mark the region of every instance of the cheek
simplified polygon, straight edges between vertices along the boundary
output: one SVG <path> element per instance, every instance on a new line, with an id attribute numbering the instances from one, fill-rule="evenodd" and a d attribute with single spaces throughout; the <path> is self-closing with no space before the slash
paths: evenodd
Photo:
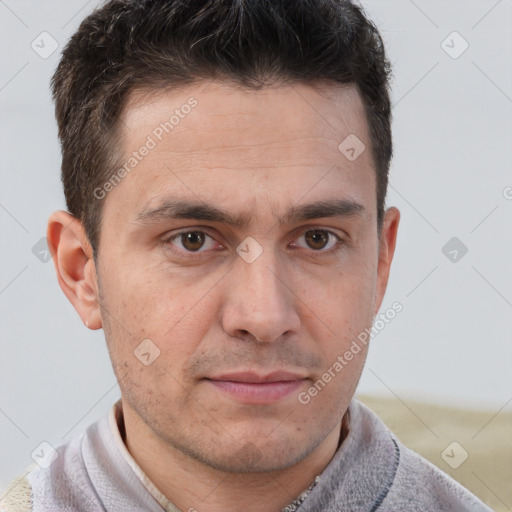
<path id="1" fill-rule="evenodd" d="M 321 283 L 316 283 L 317 292 L 313 294 L 304 292 L 305 303 L 318 315 L 318 319 L 322 321 L 330 332 L 330 337 L 337 338 L 341 337 L 345 339 L 354 337 L 371 324 L 373 316 L 373 303 L 376 287 L 376 267 L 368 262 L 364 262 L 362 256 L 361 259 L 331 273 L 329 277 Z"/>
<path id="2" fill-rule="evenodd" d="M 375 270 L 372 265 L 361 261 L 332 274 L 332 279 L 322 285 L 321 292 L 307 298 L 307 304 L 312 310 L 304 321 L 308 323 L 313 346 L 320 350 L 324 362 L 322 374 L 317 376 L 326 384 L 325 396 L 317 402 L 318 407 L 322 401 L 327 406 L 334 406 L 354 391 L 365 363 L 368 346 L 358 338 L 371 327 L 373 318 L 373 299 L 375 292 Z"/>
<path id="3" fill-rule="evenodd" d="M 195 304 L 199 302 L 200 296 L 199 291 L 181 282 L 179 276 L 167 274 L 158 269 L 148 268 L 137 272 L 135 263 L 125 272 L 117 270 L 110 275 L 107 285 L 109 291 L 106 300 L 107 305 L 118 314 L 119 320 L 124 322 L 132 336 L 136 337 L 152 335 L 160 338 L 166 334 L 170 335 L 173 329 L 181 327 L 182 322 L 194 309 Z"/>
<path id="4" fill-rule="evenodd" d="M 110 314 L 108 341 L 112 358 L 117 364 L 120 372 L 139 386 L 151 386 L 157 389 L 164 387 L 169 389 L 184 382 L 183 367 L 197 351 L 200 343 L 207 337 L 216 313 L 216 306 L 211 300 L 213 295 L 205 296 L 204 289 L 209 290 L 212 286 L 203 287 L 199 281 L 196 286 L 189 286 L 179 282 L 180 278 L 170 277 L 154 277 L 153 272 L 131 274 L 125 279 L 120 279 L 120 273 L 112 277 L 108 285 L 109 292 L 104 305 L 117 316 L 114 320 Z M 153 360 L 148 367 L 144 366 L 144 354 L 151 354 L 145 358 Z"/>

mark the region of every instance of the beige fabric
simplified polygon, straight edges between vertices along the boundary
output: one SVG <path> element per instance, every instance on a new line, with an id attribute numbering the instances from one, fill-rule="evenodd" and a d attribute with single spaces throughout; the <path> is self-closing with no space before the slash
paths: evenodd
<path id="1" fill-rule="evenodd" d="M 24 475 L 19 476 L 13 479 L 3 494 L 0 498 L 0 512 L 32 512 L 31 486 L 26 477 L 29 471 L 28 468 Z M 30 468 L 31 470 L 34 466 L 33 464 Z"/>

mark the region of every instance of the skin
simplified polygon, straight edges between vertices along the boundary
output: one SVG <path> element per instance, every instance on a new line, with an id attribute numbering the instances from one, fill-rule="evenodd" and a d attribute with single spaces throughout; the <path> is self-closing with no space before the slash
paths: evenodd
<path id="1" fill-rule="evenodd" d="M 122 114 L 123 150 L 127 158 L 145 142 L 149 134 L 192 96 L 199 102 L 104 199 L 97 263 L 80 222 L 63 211 L 55 212 L 49 219 L 48 234 L 60 285 L 89 329 L 103 328 L 112 364 L 121 388 L 128 450 L 156 486 L 181 510 L 277 512 L 298 496 L 331 461 L 340 440 L 340 423 L 353 396 L 366 359 L 365 347 L 307 404 L 299 403 L 298 396 L 316 382 L 371 322 L 379 310 L 386 289 L 401 213 L 394 207 L 387 209 L 380 239 L 377 230 L 376 181 L 363 105 L 356 89 L 325 84 L 268 86 L 255 91 L 212 80 L 168 91 L 133 91 Z M 265 375 L 276 369 L 291 371 L 303 378 L 293 392 L 272 403 L 244 403 L 219 389 L 206 378 L 233 371 L 252 371 Z M 208 220 L 136 217 L 160 205 L 164 197 L 205 202 L 249 218 L 245 227 Z M 358 214 L 282 222 L 281 218 L 290 207 L 328 199 L 348 199 L 363 206 Z M 337 148 L 350 133 L 366 144 L 366 150 L 352 163 Z M 158 357 L 146 367 L 133 352 L 147 338 L 161 351 Z M 235 251 L 248 236 L 256 240 L 263 252 L 250 264 Z M 205 240 L 173 238 L 179 230 L 202 231 Z"/>

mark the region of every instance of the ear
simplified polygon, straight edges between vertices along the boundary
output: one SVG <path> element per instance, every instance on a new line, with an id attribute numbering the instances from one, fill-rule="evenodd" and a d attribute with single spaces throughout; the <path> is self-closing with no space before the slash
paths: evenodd
<path id="1" fill-rule="evenodd" d="M 64 293 L 76 310 L 87 327 L 94 330 L 102 327 L 100 312 L 96 270 L 91 246 L 80 221 L 65 211 L 55 211 L 48 220 L 47 237 L 49 248 L 53 258 L 59 284 Z"/>
<path id="2" fill-rule="evenodd" d="M 376 315 L 380 308 L 387 286 L 391 264 L 393 257 L 396 243 L 398 227 L 400 219 L 400 211 L 395 207 L 391 207 L 386 210 L 379 242 L 379 247 L 376 294 L 374 304 L 374 315 Z"/>

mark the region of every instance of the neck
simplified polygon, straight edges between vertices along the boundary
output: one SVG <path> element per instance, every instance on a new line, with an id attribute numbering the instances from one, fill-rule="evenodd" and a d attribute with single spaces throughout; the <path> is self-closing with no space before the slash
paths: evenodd
<path id="1" fill-rule="evenodd" d="M 281 471 L 262 473 L 226 473 L 204 464 L 165 442 L 158 436 L 129 408 L 123 407 L 124 424 L 120 426 L 123 439 L 131 455 L 152 482 L 178 509 L 190 512 L 237 512 L 241 510 L 249 512 L 279 512 L 293 501 L 313 483 L 317 475 L 321 474 L 331 460 L 348 433 L 348 409 L 342 420 L 308 456 L 295 464 Z"/>

